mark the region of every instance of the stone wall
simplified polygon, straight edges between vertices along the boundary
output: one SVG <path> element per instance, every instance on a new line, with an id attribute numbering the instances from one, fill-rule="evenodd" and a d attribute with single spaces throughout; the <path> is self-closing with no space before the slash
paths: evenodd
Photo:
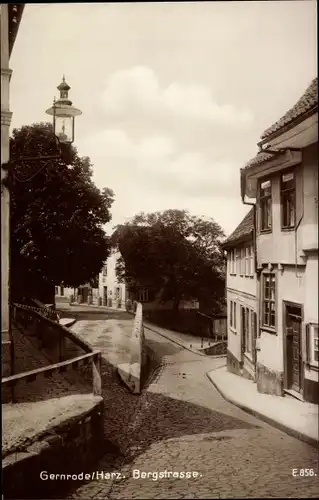
<path id="1" fill-rule="evenodd" d="M 203 352 L 207 355 L 210 356 L 219 356 L 226 355 L 227 351 L 227 342 L 217 342 L 217 343 L 211 346 L 201 350 Z"/>
<path id="2" fill-rule="evenodd" d="M 275 371 L 270 370 L 266 367 L 258 363 L 257 362 L 256 372 L 257 390 L 262 393 L 281 396 L 283 395 L 283 373 Z"/>
<path id="3" fill-rule="evenodd" d="M 228 349 L 227 351 L 227 369 L 228 371 L 237 375 L 240 375 L 241 373 L 241 363 Z"/>
<path id="4" fill-rule="evenodd" d="M 39 441 L 35 443 L 25 450 L 8 455 L 2 462 L 2 485 L 4 498 L 15 499 L 19 498 L 28 499 L 52 498 L 64 489 L 76 483 L 75 479 L 63 480 L 41 480 L 41 473 L 54 474 L 77 474 L 88 471 L 89 467 L 100 457 L 104 437 L 103 430 L 103 401 L 95 404 L 92 409 L 69 419 L 53 429 Z"/>
<path id="5" fill-rule="evenodd" d="M 142 304 L 138 303 L 137 304 L 134 324 L 130 341 L 130 353 L 128 361 L 129 362 L 119 365 L 118 372 L 121 379 L 134 394 L 140 394 L 142 387 L 142 379 L 145 378 L 145 370 L 147 363 L 147 349 L 145 344 L 145 340 L 143 322 L 143 313 Z"/>

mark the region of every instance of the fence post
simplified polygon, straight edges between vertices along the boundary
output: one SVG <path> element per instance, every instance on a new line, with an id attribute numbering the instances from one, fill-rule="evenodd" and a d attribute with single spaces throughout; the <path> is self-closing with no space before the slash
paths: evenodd
<path id="1" fill-rule="evenodd" d="M 92 356 L 92 366 L 93 386 L 93 395 L 100 396 L 101 396 L 102 392 L 102 384 L 100 372 L 101 365 L 100 354 L 98 354 L 95 361 L 94 356 Z"/>

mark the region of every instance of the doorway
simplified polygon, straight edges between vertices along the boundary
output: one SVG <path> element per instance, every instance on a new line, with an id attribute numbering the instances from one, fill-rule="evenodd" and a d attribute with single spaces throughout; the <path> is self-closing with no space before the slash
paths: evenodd
<path id="1" fill-rule="evenodd" d="M 103 306 L 107 306 L 107 286 L 104 286 L 103 289 Z"/>
<path id="2" fill-rule="evenodd" d="M 302 321 L 302 307 L 299 305 L 285 304 L 285 325 L 286 347 L 286 373 L 287 389 L 300 393 L 302 390 L 302 347 L 301 343 Z"/>

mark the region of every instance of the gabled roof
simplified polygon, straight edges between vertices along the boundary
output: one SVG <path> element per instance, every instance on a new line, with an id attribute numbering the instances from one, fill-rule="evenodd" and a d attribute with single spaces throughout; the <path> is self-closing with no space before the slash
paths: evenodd
<path id="1" fill-rule="evenodd" d="M 253 233 L 254 227 L 254 209 L 252 208 L 247 214 L 230 236 L 224 241 L 222 245 L 224 249 L 230 247 L 235 246 L 235 244 L 245 240 Z"/>
<path id="2" fill-rule="evenodd" d="M 315 78 L 311 83 L 305 92 L 294 106 L 290 109 L 275 123 L 272 126 L 265 130 L 261 136 L 261 140 L 268 138 L 290 124 L 292 125 L 296 120 L 300 119 L 307 113 L 315 112 L 318 105 L 318 78 Z"/>

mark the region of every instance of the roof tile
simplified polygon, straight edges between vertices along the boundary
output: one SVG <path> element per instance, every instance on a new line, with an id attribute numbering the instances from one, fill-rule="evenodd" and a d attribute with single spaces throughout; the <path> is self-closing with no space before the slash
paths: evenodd
<path id="1" fill-rule="evenodd" d="M 244 237 L 248 236 L 253 232 L 254 226 L 254 208 L 252 208 L 246 215 L 244 218 L 233 232 L 223 243 L 223 247 L 226 248 L 228 245 L 231 246 L 238 241 L 238 242 L 244 238 Z"/>
<path id="2" fill-rule="evenodd" d="M 295 105 L 288 111 L 275 123 L 272 126 L 265 130 L 261 136 L 262 140 L 267 138 L 285 126 L 294 121 L 313 108 L 318 105 L 318 78 L 315 78 L 311 83 L 305 92 Z"/>

